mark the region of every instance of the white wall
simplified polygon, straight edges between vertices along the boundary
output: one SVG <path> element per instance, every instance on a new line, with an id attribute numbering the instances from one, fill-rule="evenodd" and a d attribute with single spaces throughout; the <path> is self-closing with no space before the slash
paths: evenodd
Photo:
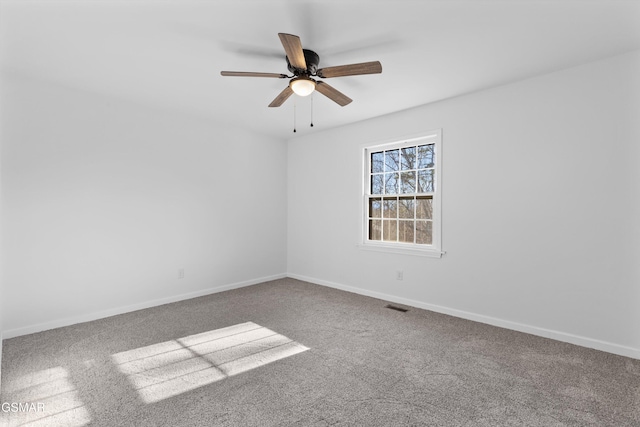
<path id="1" fill-rule="evenodd" d="M 579 344 L 640 358 L 640 227 L 640 196 L 639 151 L 640 51 L 515 83 L 289 141 L 288 157 L 288 271 L 291 276 Z M 443 128 L 443 248 L 448 253 L 441 259 L 364 251 L 356 247 L 360 230 L 362 144 L 438 128 Z M 395 281 L 395 271 L 404 269 L 404 281 Z"/>
<path id="2" fill-rule="evenodd" d="M 71 323 L 283 276 L 286 270 L 286 143 L 169 111 L 156 110 L 13 74 L 3 75 L 2 150 L 3 243 L 4 325 L 5 337 Z M 179 268 L 185 268 L 185 279 L 178 279 Z"/>
<path id="3" fill-rule="evenodd" d="M 3 297 L 3 282 L 2 275 L 3 270 L 2 249 L 3 236 L 2 229 L 2 213 L 3 199 L 1 190 L 2 188 L 2 144 L 0 138 L 0 391 L 1 389 L 1 380 L 2 376 L 1 372 L 2 364 L 3 331 L 3 306 L 4 302 Z M 0 118 L 2 113 L 2 105 L 0 105 Z"/>

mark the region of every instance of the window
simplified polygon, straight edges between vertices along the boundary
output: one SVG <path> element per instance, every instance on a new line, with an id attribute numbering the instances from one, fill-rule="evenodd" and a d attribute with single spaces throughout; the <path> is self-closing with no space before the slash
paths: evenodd
<path id="1" fill-rule="evenodd" d="M 424 135 L 396 142 L 366 147 L 364 151 L 365 179 L 363 227 L 363 248 L 412 253 L 441 257 L 440 238 L 440 152 L 441 134 L 439 130 Z"/>

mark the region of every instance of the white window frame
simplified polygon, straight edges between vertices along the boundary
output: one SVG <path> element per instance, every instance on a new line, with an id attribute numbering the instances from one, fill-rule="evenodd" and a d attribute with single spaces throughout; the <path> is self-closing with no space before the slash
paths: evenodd
<path id="1" fill-rule="evenodd" d="M 362 180 L 361 238 L 359 246 L 361 249 L 385 252 L 415 255 L 438 258 L 444 254 L 442 248 L 442 130 L 438 129 L 418 134 L 386 141 L 364 144 L 361 151 L 362 167 Z M 432 228 L 432 244 L 424 244 L 369 240 L 369 197 L 378 195 L 370 195 L 370 189 L 371 153 L 376 151 L 389 150 L 423 144 L 434 144 L 435 152 L 435 179 L 433 197 Z"/>

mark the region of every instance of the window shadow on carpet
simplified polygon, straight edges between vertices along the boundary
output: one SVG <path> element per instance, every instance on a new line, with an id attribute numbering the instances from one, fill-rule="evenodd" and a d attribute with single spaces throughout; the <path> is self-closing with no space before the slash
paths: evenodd
<path id="1" fill-rule="evenodd" d="M 79 397 L 78 391 L 71 381 L 68 370 L 60 366 L 24 375 L 3 390 L 12 397 L 12 403 L 4 402 L 2 411 L 6 418 L 7 425 L 17 425 L 31 427 L 52 426 L 78 427 L 87 425 L 91 420 L 88 410 Z M 0 424 L 4 425 L 1 420 Z"/>
<path id="2" fill-rule="evenodd" d="M 221 380 L 308 350 L 308 348 L 284 336 L 252 322 L 247 322 L 236 325 L 130 350 L 112 355 L 111 358 L 118 368 L 128 379 L 145 403 L 153 403 Z"/>

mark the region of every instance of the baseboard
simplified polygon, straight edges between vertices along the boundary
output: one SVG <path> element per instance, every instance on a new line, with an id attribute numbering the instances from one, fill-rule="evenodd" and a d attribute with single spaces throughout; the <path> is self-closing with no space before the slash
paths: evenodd
<path id="1" fill-rule="evenodd" d="M 324 286 L 330 287 L 354 293 L 379 299 L 449 315 L 486 324 L 530 334 L 593 349 L 636 359 L 640 359 L 640 349 L 620 345 L 591 338 L 543 328 L 469 312 L 423 302 L 351 286 L 341 284 L 324 280 L 292 273 L 287 273 L 288 277 Z"/>
<path id="2" fill-rule="evenodd" d="M 3 331 L 3 337 L 7 339 L 51 329 L 58 328 L 100 319 L 130 312 L 148 308 L 216 293 L 248 286 L 279 279 L 287 277 L 285 273 L 276 275 L 267 276 L 249 280 L 216 287 L 209 288 L 193 292 L 162 298 L 125 306 L 68 318 L 41 323 Z"/>

